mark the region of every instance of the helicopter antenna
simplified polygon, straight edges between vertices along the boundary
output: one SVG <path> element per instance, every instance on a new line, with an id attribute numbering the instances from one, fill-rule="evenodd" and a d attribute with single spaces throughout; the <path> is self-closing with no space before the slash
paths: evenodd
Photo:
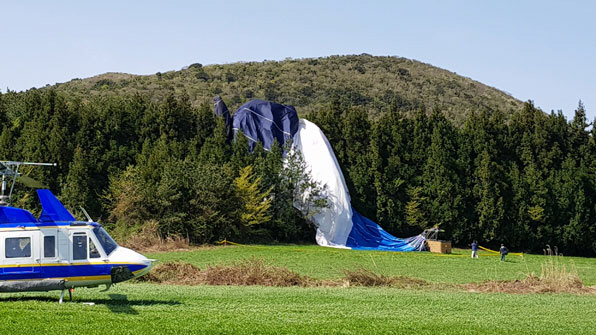
<path id="1" fill-rule="evenodd" d="M 8 197 L 8 201 L 11 198 L 14 187 L 14 185 L 16 181 L 16 177 L 18 174 L 19 165 L 17 165 L 15 170 L 14 172 L 12 184 L 10 190 Z"/>
<path id="2" fill-rule="evenodd" d="M 80 208 L 85 216 L 87 218 L 88 222 L 93 222 L 93 221 L 87 211 L 81 206 L 80 207 Z"/>
<path id="3" fill-rule="evenodd" d="M 8 206 L 17 180 L 27 186 L 35 188 L 47 188 L 47 186 L 27 176 L 25 176 L 18 172 L 21 165 L 44 166 L 57 166 L 57 163 L 37 163 L 29 162 L 7 161 L 0 161 L 0 173 L 2 176 L 2 184 L 0 196 L 0 206 Z M 12 179 L 9 193 L 6 196 L 7 184 L 10 179 Z"/>
<path id="4" fill-rule="evenodd" d="M 0 206 L 4 206 L 8 205 L 7 199 L 8 201 L 8 196 L 3 195 L 6 193 L 7 183 L 5 175 L 2 175 L 2 180 L 0 198 Z"/>

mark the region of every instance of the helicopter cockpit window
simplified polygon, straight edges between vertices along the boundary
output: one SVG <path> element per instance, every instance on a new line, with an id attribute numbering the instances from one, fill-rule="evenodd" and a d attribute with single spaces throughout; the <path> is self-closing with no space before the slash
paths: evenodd
<path id="1" fill-rule="evenodd" d="M 87 259 L 87 238 L 86 234 L 83 234 L 79 235 L 74 235 L 73 238 L 73 260 L 82 260 Z"/>
<path id="2" fill-rule="evenodd" d="M 93 232 L 94 232 L 96 237 L 103 248 L 103 249 L 108 256 L 110 255 L 112 251 L 116 249 L 118 246 L 117 244 L 112 238 L 102 227 L 98 226 L 97 226 L 93 228 Z"/>
<path id="3" fill-rule="evenodd" d="M 31 241 L 30 237 L 21 237 L 17 238 L 5 238 L 5 257 L 10 258 L 31 257 Z"/>
<path id="4" fill-rule="evenodd" d="M 100 253 L 97 248 L 93 242 L 91 238 L 90 237 L 88 241 L 89 243 L 89 258 L 99 258 L 101 257 Z"/>

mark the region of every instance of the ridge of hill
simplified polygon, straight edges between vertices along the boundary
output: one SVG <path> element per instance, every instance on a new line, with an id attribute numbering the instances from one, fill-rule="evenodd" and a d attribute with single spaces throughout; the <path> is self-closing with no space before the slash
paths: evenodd
<path id="1" fill-rule="evenodd" d="M 500 110 L 508 114 L 522 106 L 521 102 L 504 92 L 455 73 L 414 60 L 398 57 L 363 55 L 335 56 L 306 59 L 288 59 L 281 61 L 245 62 L 206 66 L 196 63 L 177 71 L 159 72 L 153 75 L 137 75 L 121 73 L 107 73 L 84 79 L 76 79 L 50 87 L 87 99 L 97 96 L 116 95 L 146 94 L 158 102 L 170 93 L 187 94 L 194 105 L 211 102 L 214 95 L 220 94 L 233 111 L 249 99 L 258 98 L 295 106 L 300 113 L 306 113 L 328 105 L 335 98 L 341 102 L 364 107 L 373 117 L 392 106 L 400 110 L 411 111 L 423 106 L 428 110 L 438 108 L 446 112 L 447 116 L 460 125 L 471 110 Z"/>

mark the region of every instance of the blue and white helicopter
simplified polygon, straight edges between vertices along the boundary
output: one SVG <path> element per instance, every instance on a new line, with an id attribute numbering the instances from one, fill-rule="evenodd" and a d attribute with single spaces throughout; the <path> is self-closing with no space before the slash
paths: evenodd
<path id="1" fill-rule="evenodd" d="M 46 291 L 61 290 L 60 304 L 67 289 L 71 300 L 74 287 L 96 287 L 103 284 L 106 291 L 114 284 L 147 274 L 152 266 L 153 261 L 134 251 L 118 245 L 99 223 L 93 222 L 84 210 L 88 221 L 78 221 L 48 189 L 38 189 L 37 193 L 42 207 L 41 215 L 37 219 L 28 211 L 20 208 L 10 207 L 10 201 L 15 181 L 19 181 L 30 187 L 43 188 L 43 184 L 19 173 L 19 167 L 23 165 L 51 166 L 56 164 L 4 161 L 0 161 L 0 173 L 2 177 L 2 186 L 0 198 L 0 292 Z M 10 191 L 7 184 L 11 183 Z"/>

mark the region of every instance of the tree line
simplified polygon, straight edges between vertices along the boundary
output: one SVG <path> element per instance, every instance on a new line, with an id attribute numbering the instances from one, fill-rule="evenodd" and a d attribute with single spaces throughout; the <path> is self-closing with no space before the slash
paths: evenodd
<path id="1" fill-rule="evenodd" d="M 268 153 L 259 146 L 251 154 L 244 136 L 228 142 L 225 125 L 213 115 L 212 106 L 206 102 L 195 108 L 185 94 L 171 94 L 158 102 L 139 94 L 128 96 L 101 96 L 86 100 L 50 89 L 0 94 L 0 159 L 59 163 L 57 168 L 33 168 L 24 172 L 45 183 L 76 213 L 80 205 L 122 237 L 150 222 L 157 226 L 162 237 L 180 235 L 195 243 L 211 243 L 225 238 L 239 241 L 284 242 L 314 241 L 314 230 L 309 218 L 324 201 L 321 197 L 323 186 L 311 181 L 299 156 L 291 153 L 284 164 L 283 149 L 276 146 Z M 561 112 L 546 114 L 529 102 L 511 115 L 488 109 L 470 113 L 463 125 L 457 126 L 439 109 L 428 111 L 421 107 L 412 113 L 404 112 L 397 100 L 372 119 L 368 110 L 339 97 L 319 109 L 302 116 L 319 125 L 333 146 L 350 190 L 353 206 L 396 236 L 412 236 L 435 224 L 445 231 L 442 238 L 451 239 L 456 246 L 466 246 L 473 238 L 488 246 L 505 243 L 510 249 L 539 252 L 548 244 L 567 254 L 594 255 L 596 251 L 596 178 L 594 129 L 588 126 L 584 106 L 580 103 L 572 120 L 568 122 Z M 29 190 L 19 187 L 15 205 L 38 209 L 35 198 Z M 305 188 L 311 189 L 311 198 L 301 200 L 312 203 L 311 212 L 296 210 L 293 205 Z"/>
<path id="2" fill-rule="evenodd" d="M 547 244 L 567 254 L 592 255 L 596 254 L 596 140 L 596 130 L 587 123 L 585 108 L 581 101 L 570 123 L 561 112 L 547 114 L 536 108 L 530 100 L 509 117 L 498 111 L 473 111 L 461 127 L 456 127 L 438 110 L 428 112 L 421 108 L 411 116 L 394 107 L 375 120 L 370 120 L 360 108 L 331 104 L 329 108 L 306 116 L 322 128 L 333 146 L 350 189 L 353 206 L 397 236 L 413 235 L 425 228 L 437 225 L 444 231 L 443 238 L 450 239 L 458 246 L 467 246 L 474 238 L 484 245 L 496 247 L 502 242 L 511 249 L 541 253 Z"/>

